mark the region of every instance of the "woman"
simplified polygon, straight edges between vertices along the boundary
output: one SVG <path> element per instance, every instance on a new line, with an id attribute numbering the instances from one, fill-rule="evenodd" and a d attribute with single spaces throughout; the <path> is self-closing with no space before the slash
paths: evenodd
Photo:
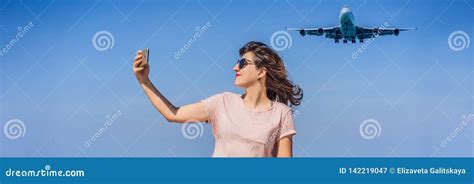
<path id="1" fill-rule="evenodd" d="M 235 78 L 235 85 L 245 89 L 245 93 L 241 95 L 228 92 L 220 93 L 196 103 L 180 107 L 176 107 L 159 92 L 148 78 L 149 68 L 148 64 L 142 64 L 143 53 L 138 51 L 133 64 L 133 70 L 138 81 L 155 108 L 170 122 L 184 123 L 197 121 L 208 122 L 212 125 L 212 129 L 215 140 L 215 146 L 213 157 L 292 157 L 292 136 L 296 133 L 292 117 L 292 107 L 297 106 L 301 103 L 303 96 L 303 90 L 287 79 L 287 73 L 282 60 L 273 50 L 263 43 L 253 41 L 244 45 L 239 51 L 241 57 L 233 69 L 236 73 Z"/>

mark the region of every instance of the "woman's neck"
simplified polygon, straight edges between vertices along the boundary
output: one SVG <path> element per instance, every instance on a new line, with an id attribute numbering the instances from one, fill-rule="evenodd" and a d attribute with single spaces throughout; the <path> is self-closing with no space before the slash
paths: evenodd
<path id="1" fill-rule="evenodd" d="M 256 84 L 247 88 L 246 91 L 243 101 L 246 106 L 247 107 L 253 110 L 261 110 L 266 109 L 272 106 L 272 102 L 267 96 L 266 92 L 266 88 L 261 86 L 260 84 Z"/>

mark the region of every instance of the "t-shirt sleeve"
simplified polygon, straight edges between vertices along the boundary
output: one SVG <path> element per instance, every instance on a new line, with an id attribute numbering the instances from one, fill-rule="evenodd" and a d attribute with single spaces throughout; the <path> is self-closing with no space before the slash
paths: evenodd
<path id="1" fill-rule="evenodd" d="M 278 140 L 279 140 L 285 137 L 295 135 L 296 133 L 296 132 L 293 119 L 292 116 L 292 110 L 289 110 L 283 117 L 281 124 L 280 131 L 281 132 L 279 138 L 278 136 Z"/>
<path id="2" fill-rule="evenodd" d="M 224 97 L 224 93 L 220 93 L 202 100 L 200 101 L 203 102 L 206 113 L 208 119 L 207 123 L 208 122 L 212 123 L 215 120 L 217 112 L 219 106 L 223 104 Z"/>

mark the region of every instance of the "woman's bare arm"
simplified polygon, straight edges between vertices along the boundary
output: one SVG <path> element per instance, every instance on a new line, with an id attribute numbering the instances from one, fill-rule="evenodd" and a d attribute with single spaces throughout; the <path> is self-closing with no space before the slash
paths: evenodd
<path id="1" fill-rule="evenodd" d="M 145 93 L 156 109 L 170 122 L 176 122 L 180 123 L 189 122 L 194 122 L 198 121 L 202 122 L 207 121 L 207 118 L 204 106 L 201 102 L 196 103 L 187 105 L 180 107 L 176 107 L 158 91 L 150 81 L 142 84 L 141 85 Z"/>
<path id="2" fill-rule="evenodd" d="M 281 139 L 277 142 L 277 157 L 292 157 L 292 136 L 287 136 Z"/>
<path id="3" fill-rule="evenodd" d="M 145 64 L 141 65 L 143 57 L 143 53 L 140 51 L 138 51 L 133 64 L 133 70 L 137 79 L 139 82 L 145 93 L 156 109 L 164 116 L 167 121 L 172 122 L 184 123 L 187 122 L 194 122 L 201 121 L 199 122 L 207 121 L 207 115 L 202 102 L 200 102 L 179 107 L 174 106 L 163 94 L 161 94 L 148 78 L 149 70 L 149 65 Z"/>

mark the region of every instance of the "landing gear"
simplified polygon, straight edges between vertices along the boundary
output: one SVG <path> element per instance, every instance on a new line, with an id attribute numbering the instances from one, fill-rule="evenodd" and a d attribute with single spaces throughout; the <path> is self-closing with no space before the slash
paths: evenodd
<path id="1" fill-rule="evenodd" d="M 356 41 L 355 39 L 352 39 L 352 42 L 353 44 L 357 42 Z"/>
<path id="2" fill-rule="evenodd" d="M 359 43 L 364 43 L 364 40 L 362 39 L 358 40 L 361 42 Z"/>
<path id="3" fill-rule="evenodd" d="M 344 38 L 343 43 L 347 43 L 347 39 L 345 39 Z"/>
<path id="4" fill-rule="evenodd" d="M 339 43 L 339 38 L 335 38 L 335 43 Z"/>

